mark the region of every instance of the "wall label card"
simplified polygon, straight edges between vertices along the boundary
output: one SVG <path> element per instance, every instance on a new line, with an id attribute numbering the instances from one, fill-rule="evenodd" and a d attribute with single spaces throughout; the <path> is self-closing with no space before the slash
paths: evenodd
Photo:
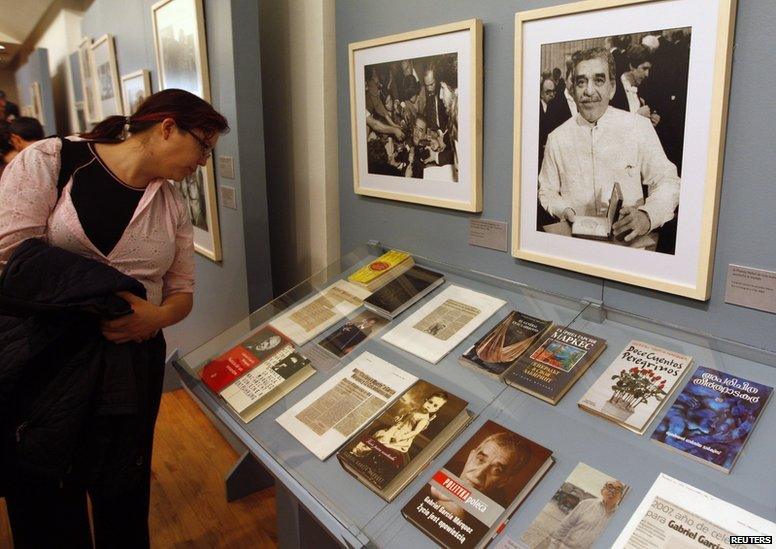
<path id="1" fill-rule="evenodd" d="M 771 313 L 776 313 L 776 272 L 730 264 L 728 268 L 725 302 Z"/>
<path id="2" fill-rule="evenodd" d="M 469 242 L 470 245 L 484 247 L 506 252 L 508 248 L 508 225 L 506 222 L 482 219 L 470 219 Z"/>

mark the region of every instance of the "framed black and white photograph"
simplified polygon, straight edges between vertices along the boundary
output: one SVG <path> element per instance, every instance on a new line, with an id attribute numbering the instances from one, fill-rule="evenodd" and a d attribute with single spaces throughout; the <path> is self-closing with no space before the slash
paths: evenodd
<path id="1" fill-rule="evenodd" d="M 31 83 L 30 88 L 31 105 L 32 105 L 33 112 L 32 116 L 38 120 L 40 124 L 45 126 L 46 123 L 44 114 L 42 96 L 41 87 L 39 82 L 36 81 Z"/>
<path id="2" fill-rule="evenodd" d="M 71 130 L 75 133 L 87 131 L 87 126 L 84 103 L 83 90 L 81 79 L 81 72 L 79 64 L 79 52 L 74 50 L 68 57 L 66 62 L 68 70 L 68 94 L 71 99 L 69 106 L 70 110 Z"/>
<path id="3" fill-rule="evenodd" d="M 84 114 L 87 122 L 92 123 L 99 121 L 95 96 L 95 92 L 91 69 L 91 60 L 90 62 L 92 38 L 84 37 L 78 47 L 78 63 L 80 74 L 80 83 L 82 91 L 84 107 Z"/>
<path id="4" fill-rule="evenodd" d="M 201 0 L 162 0 L 151 7 L 159 89 L 179 88 L 190 92 L 210 102 L 210 89 L 203 5 Z M 216 190 L 216 183 L 212 157 L 205 167 L 198 167 L 197 171 L 185 181 L 177 183 L 188 203 L 194 227 L 194 245 L 197 252 L 214 261 L 220 261 L 222 257 Z"/>
<path id="5" fill-rule="evenodd" d="M 121 76 L 121 81 L 123 104 L 124 113 L 127 117 L 135 113 L 141 102 L 151 94 L 151 90 L 150 71 L 143 69 Z"/>
<path id="6" fill-rule="evenodd" d="M 596 0 L 518 13 L 516 17 L 515 64 L 515 122 L 512 253 L 516 257 L 701 300 L 709 299 L 722 159 L 735 0 Z"/>
<path id="7" fill-rule="evenodd" d="M 349 48 L 354 187 L 357 194 L 467 211 L 481 211 L 482 23 L 476 19 L 350 44 Z"/>
<path id="8" fill-rule="evenodd" d="M 110 116 L 123 114 L 120 84 L 113 35 L 105 34 L 90 46 L 90 64 L 94 90 L 94 95 L 97 120 L 101 120 Z"/>

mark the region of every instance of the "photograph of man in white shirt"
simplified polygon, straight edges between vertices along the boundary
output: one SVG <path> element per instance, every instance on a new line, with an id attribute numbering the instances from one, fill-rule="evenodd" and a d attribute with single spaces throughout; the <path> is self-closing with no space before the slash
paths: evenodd
<path id="1" fill-rule="evenodd" d="M 548 135 L 543 161 L 540 168 L 538 197 L 541 207 L 556 219 L 573 223 L 577 216 L 606 216 L 615 183 L 619 183 L 623 199 L 619 216 L 612 225 L 612 243 L 650 250 L 656 249 L 659 228 L 674 218 L 679 203 L 680 179 L 675 165 L 668 160 L 650 118 L 610 106 L 615 93 L 617 77 L 615 63 L 610 51 L 604 47 L 594 47 L 575 52 L 572 57 L 572 74 L 570 88 L 579 112 Z"/>

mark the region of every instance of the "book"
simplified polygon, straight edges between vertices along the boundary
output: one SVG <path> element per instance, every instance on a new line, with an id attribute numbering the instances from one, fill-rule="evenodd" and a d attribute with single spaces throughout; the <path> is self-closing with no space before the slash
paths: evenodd
<path id="1" fill-rule="evenodd" d="M 771 540 L 776 536 L 776 524 L 661 472 L 613 544 L 612 549 L 638 549 L 647 547 L 656 549 L 703 548 L 731 549 L 740 545 L 731 543 L 731 536 L 770 536 Z"/>
<path id="2" fill-rule="evenodd" d="M 299 346 L 303 345 L 335 324 L 353 312 L 362 305 L 364 299 L 369 295 L 368 291 L 344 280 L 337 280 L 335 283 L 271 320 L 270 326 L 286 336 Z"/>
<path id="3" fill-rule="evenodd" d="M 473 367 L 478 371 L 500 378 L 508 368 L 525 352 L 538 336 L 546 331 L 553 323 L 516 311 L 511 311 L 507 316 L 466 351 L 459 360 L 462 364 Z"/>
<path id="4" fill-rule="evenodd" d="M 375 292 L 364 300 L 364 307 L 390 320 L 392 319 L 427 295 L 444 282 L 444 275 L 418 266 L 414 266 L 410 269 Z"/>
<path id="5" fill-rule="evenodd" d="M 579 463 L 558 489 L 536 518 L 520 536 L 520 547 L 526 549 L 542 549 L 548 547 L 571 548 L 592 547 L 606 528 L 629 489 L 628 485 L 583 463 Z"/>
<path id="6" fill-rule="evenodd" d="M 387 325 L 388 321 L 384 318 L 370 311 L 366 311 L 361 313 L 341 326 L 336 330 L 317 343 L 318 345 L 332 355 L 338 358 L 342 358 L 354 350 L 355 347 L 374 336 L 383 328 Z"/>
<path id="7" fill-rule="evenodd" d="M 372 292 L 409 269 L 414 265 L 414 260 L 410 254 L 397 250 L 390 250 L 349 276 L 348 281 L 365 289 Z"/>
<path id="8" fill-rule="evenodd" d="M 534 345 L 514 362 L 504 375 L 505 383 L 553 405 L 557 404 L 567 392 L 595 361 L 606 347 L 606 340 L 560 326 L 556 326 L 536 340 Z"/>
<path id="9" fill-rule="evenodd" d="M 469 422 L 471 417 L 466 408 L 467 402 L 423 380 L 418 380 L 397 400 L 339 451 L 337 457 L 344 469 L 385 500 L 391 502 L 417 475 Z"/>
<path id="10" fill-rule="evenodd" d="M 740 455 L 773 391 L 772 387 L 705 367 L 699 367 L 688 381 L 651 436 L 653 441 L 728 474 Z"/>
<path id="11" fill-rule="evenodd" d="M 668 350 L 643 342 L 632 340 L 577 403 L 584 410 L 604 418 L 641 435 L 663 407 L 667 399 L 675 390 L 690 368 L 693 361 L 692 357 Z"/>
<path id="12" fill-rule="evenodd" d="M 502 306 L 506 301 L 488 295 L 455 285 L 450 285 L 401 323 L 382 336 L 383 340 L 394 345 L 431 363 L 436 363 L 453 349 Z"/>
<path id="13" fill-rule="evenodd" d="M 550 450 L 492 421 L 487 421 L 429 481 L 401 510 L 404 517 L 442 547 L 472 549 L 484 547 L 497 535 L 503 525 L 554 463 Z"/>
<path id="14" fill-rule="evenodd" d="M 623 201 L 623 196 L 619 183 L 615 182 L 612 187 L 612 191 L 605 215 L 599 216 L 592 216 L 576 215 L 574 221 L 571 225 L 571 236 L 601 240 L 609 240 L 613 239 L 612 226 L 618 220 Z"/>
<path id="15" fill-rule="evenodd" d="M 363 352 L 350 363 L 277 418 L 277 422 L 321 460 L 328 458 L 359 430 L 392 403 L 418 379 L 414 376 L 368 352 Z"/>
<path id="16" fill-rule="evenodd" d="M 290 340 L 270 327 L 265 327 L 252 334 L 240 343 L 225 353 L 211 360 L 200 372 L 200 378 L 214 392 L 219 393 L 238 378 L 257 366 L 263 361 L 283 348 L 292 344 Z"/>
<path id="17" fill-rule="evenodd" d="M 220 396 L 238 415 L 244 422 L 249 422 L 290 392 L 315 373 L 310 361 L 305 357 L 297 353 L 294 347 L 289 340 L 269 327 L 264 327 L 222 355 L 212 360 L 201 370 L 200 375 L 204 383 Z"/>

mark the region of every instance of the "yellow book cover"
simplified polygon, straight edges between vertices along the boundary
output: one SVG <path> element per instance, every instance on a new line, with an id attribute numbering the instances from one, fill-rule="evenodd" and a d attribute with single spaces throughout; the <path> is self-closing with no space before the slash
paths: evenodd
<path id="1" fill-rule="evenodd" d="M 390 250 L 374 261 L 363 267 L 348 277 L 348 281 L 361 284 L 367 284 L 384 274 L 405 261 L 412 256 L 408 253 L 396 250 Z"/>

